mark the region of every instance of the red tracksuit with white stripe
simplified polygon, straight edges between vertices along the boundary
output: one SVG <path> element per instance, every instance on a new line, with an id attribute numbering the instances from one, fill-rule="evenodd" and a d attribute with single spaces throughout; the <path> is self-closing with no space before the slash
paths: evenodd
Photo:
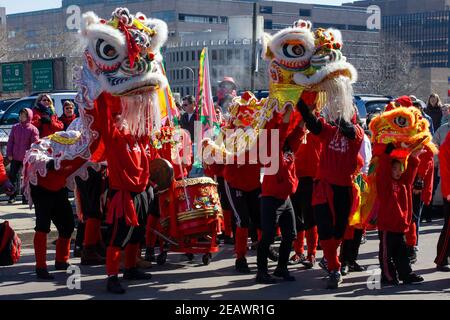
<path id="1" fill-rule="evenodd" d="M 439 154 L 439 159 L 441 179 L 442 194 L 444 199 L 444 225 L 440 235 L 437 247 L 437 255 L 434 261 L 437 266 L 445 266 L 449 264 L 450 250 L 450 134 L 447 134 L 446 138 L 444 142 L 440 147 Z"/>
<path id="2" fill-rule="evenodd" d="M 408 159 L 407 168 L 398 181 L 392 178 L 392 158 L 386 154 L 382 154 L 379 159 L 379 162 L 376 173 L 376 180 L 378 196 L 380 208 L 377 220 L 377 226 L 379 231 L 380 243 L 380 248 L 379 259 L 383 278 L 389 281 L 397 280 L 397 271 L 401 280 L 405 278 L 412 272 L 408 258 L 404 236 L 410 227 L 413 212 L 412 205 L 412 187 L 417 171 L 419 163 L 418 158 L 411 156 Z"/>

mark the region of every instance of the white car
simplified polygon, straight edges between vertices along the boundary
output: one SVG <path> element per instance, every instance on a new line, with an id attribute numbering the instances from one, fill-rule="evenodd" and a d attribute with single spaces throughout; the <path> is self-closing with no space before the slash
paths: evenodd
<path id="1" fill-rule="evenodd" d="M 5 158 L 6 152 L 6 146 L 11 129 L 14 124 L 18 123 L 19 119 L 19 112 L 24 108 L 28 108 L 33 109 L 37 98 L 38 94 L 35 94 L 30 96 L 22 98 L 18 100 L 9 106 L 7 110 L 1 115 L 0 122 L 0 146 L 2 154 Z M 76 91 L 62 91 L 58 92 L 50 93 L 51 99 L 52 97 L 54 107 L 58 117 L 62 115 L 63 111 L 63 105 L 66 100 L 70 101 L 74 103 L 75 97 L 77 93 Z M 76 112 L 78 112 L 76 107 Z"/>

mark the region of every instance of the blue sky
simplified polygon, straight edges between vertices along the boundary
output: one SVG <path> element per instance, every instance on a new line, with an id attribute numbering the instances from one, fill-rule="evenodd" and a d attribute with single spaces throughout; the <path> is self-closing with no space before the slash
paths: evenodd
<path id="1" fill-rule="evenodd" d="M 0 7 L 6 7 L 7 14 L 40 10 L 52 8 L 56 8 L 61 7 L 61 0 L 21 0 L 23 1 L 15 0 L 0 0 Z M 309 3 L 320 4 L 335 5 L 339 5 L 345 2 L 351 2 L 355 0 L 299 0 L 297 1 L 293 0 L 289 0 L 289 2 Z"/>

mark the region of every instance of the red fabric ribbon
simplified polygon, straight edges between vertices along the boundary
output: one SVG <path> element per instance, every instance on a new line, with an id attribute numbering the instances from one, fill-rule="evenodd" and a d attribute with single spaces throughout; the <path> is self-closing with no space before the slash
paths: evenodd
<path id="1" fill-rule="evenodd" d="M 123 190 L 119 190 L 121 191 L 116 192 L 109 204 L 106 222 L 109 224 L 112 224 L 114 219 L 117 221 L 120 218 L 125 217 L 126 224 L 129 226 L 137 226 L 139 225 L 135 207 L 133 201 L 131 197 L 130 192 Z"/>
<path id="2" fill-rule="evenodd" d="M 134 38 L 132 37 L 130 32 L 129 29 L 133 27 L 131 25 L 131 27 L 126 25 L 121 21 L 119 21 L 119 23 L 118 28 L 124 33 L 126 40 L 128 52 L 128 56 L 130 63 L 130 68 L 133 69 L 135 61 L 136 60 L 138 60 L 140 49 Z"/>

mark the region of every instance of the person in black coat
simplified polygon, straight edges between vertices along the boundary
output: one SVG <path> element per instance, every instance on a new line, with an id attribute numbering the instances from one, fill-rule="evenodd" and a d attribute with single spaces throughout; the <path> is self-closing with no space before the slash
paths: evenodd
<path id="1" fill-rule="evenodd" d="M 185 113 L 181 116 L 180 123 L 181 127 L 189 132 L 191 136 L 191 140 L 194 141 L 194 129 L 195 121 L 197 121 L 197 114 L 195 106 L 195 99 L 193 96 L 189 95 L 183 98 L 182 108 L 184 109 Z"/>

